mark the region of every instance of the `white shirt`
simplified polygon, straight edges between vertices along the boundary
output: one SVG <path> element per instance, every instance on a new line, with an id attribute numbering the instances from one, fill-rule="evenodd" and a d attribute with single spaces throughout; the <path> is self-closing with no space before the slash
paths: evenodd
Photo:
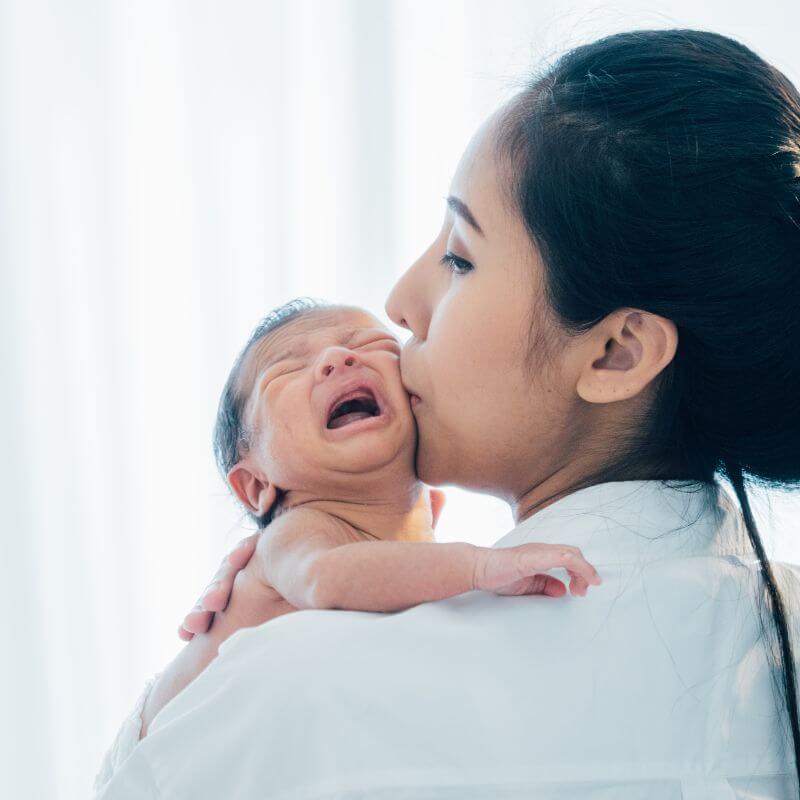
<path id="1" fill-rule="evenodd" d="M 604 579 L 584 597 L 500 596 L 476 591 L 391 614 L 305 609 L 230 636 L 208 668 L 162 710 L 98 796 L 104 800 L 268 798 L 272 800 L 602 800 L 747 800 L 797 797 L 785 708 L 774 695 L 755 604 L 759 573 L 737 506 L 725 490 L 713 487 L 691 494 L 654 480 L 603 483 L 575 492 L 540 510 L 495 543 L 496 548 L 536 541 L 577 545 Z M 784 598 L 797 630 L 800 568 L 772 562 L 779 579 L 792 584 Z"/>

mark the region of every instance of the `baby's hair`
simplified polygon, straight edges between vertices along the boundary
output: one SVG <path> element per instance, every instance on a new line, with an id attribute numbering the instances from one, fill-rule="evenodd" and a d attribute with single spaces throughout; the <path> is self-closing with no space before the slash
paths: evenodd
<path id="1" fill-rule="evenodd" d="M 252 446 L 255 432 L 244 423 L 243 415 L 250 388 L 240 386 L 241 368 L 252 348 L 266 336 L 291 321 L 314 314 L 343 310 L 347 307 L 307 297 L 298 297 L 270 311 L 257 325 L 237 357 L 222 391 L 213 432 L 213 446 L 216 463 L 225 482 L 230 470 Z M 246 508 L 247 515 L 258 524 L 259 529 L 266 527 L 281 510 L 285 494 L 279 490 L 274 504 L 264 515 L 258 515 Z"/>

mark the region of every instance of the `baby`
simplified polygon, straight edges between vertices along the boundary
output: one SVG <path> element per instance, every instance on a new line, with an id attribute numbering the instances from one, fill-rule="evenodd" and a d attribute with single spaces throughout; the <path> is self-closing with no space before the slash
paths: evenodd
<path id="1" fill-rule="evenodd" d="M 476 589 L 518 594 L 522 587 L 510 585 L 544 569 L 531 563 L 529 572 L 516 572 L 530 547 L 503 549 L 480 548 L 463 543 L 435 544 L 429 492 L 414 474 L 416 431 L 410 400 L 401 382 L 398 341 L 374 316 L 358 308 L 305 305 L 297 301 L 270 314 L 255 332 L 233 371 L 222 399 L 215 435 L 217 458 L 229 484 L 250 514 L 269 528 L 257 545 L 265 579 L 296 608 L 345 608 L 370 611 L 395 611 Z M 376 541 L 407 544 L 399 547 L 367 547 Z M 594 583 L 595 572 L 585 563 L 581 575 Z M 411 543 L 430 543 L 425 547 L 407 546 Z"/>
<path id="2" fill-rule="evenodd" d="M 234 365 L 221 397 L 215 432 L 215 453 L 220 470 L 247 511 L 263 530 L 246 570 L 283 599 L 278 614 L 297 609 L 347 609 L 387 613 L 477 590 L 509 595 L 538 593 L 562 596 L 564 585 L 544 572 L 557 566 L 568 570 L 572 594 L 585 595 L 589 583 L 600 584 L 600 578 L 576 547 L 535 543 L 494 549 L 462 542 L 435 543 L 433 530 L 444 496 L 430 491 L 415 475 L 416 429 L 411 400 L 402 383 L 399 365 L 400 345 L 392 333 L 370 314 L 358 308 L 324 305 L 302 298 L 271 312 L 256 329 Z M 150 695 L 144 718 L 143 734 L 155 713 L 215 654 L 216 650 Z M 277 614 L 264 609 L 237 623 L 239 627 L 260 623 Z M 238 588 L 231 600 L 245 603 Z"/>

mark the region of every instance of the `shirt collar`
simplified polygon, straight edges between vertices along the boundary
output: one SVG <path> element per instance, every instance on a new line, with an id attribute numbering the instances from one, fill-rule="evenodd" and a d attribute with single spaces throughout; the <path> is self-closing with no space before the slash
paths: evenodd
<path id="1" fill-rule="evenodd" d="M 701 555 L 736 555 L 754 558 L 742 517 L 737 504 L 720 484 L 690 481 L 632 480 L 600 483 L 576 491 L 557 500 L 533 514 L 496 542 L 493 547 L 509 547 L 527 543 L 567 544 L 579 547 L 587 559 L 595 566 L 602 563 L 627 563 Z"/>

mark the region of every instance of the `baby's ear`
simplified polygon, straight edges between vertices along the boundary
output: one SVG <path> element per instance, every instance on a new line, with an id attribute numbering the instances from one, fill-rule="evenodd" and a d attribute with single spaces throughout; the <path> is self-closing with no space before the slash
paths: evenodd
<path id="1" fill-rule="evenodd" d="M 260 517 L 267 513 L 275 502 L 277 494 L 276 487 L 264 477 L 256 474 L 243 462 L 239 462 L 227 473 L 227 481 L 238 498 L 250 511 Z"/>
<path id="2" fill-rule="evenodd" d="M 439 516 L 444 505 L 446 497 L 443 491 L 436 489 L 430 489 L 430 500 L 432 516 L 432 527 L 435 528 L 437 524 Z"/>

